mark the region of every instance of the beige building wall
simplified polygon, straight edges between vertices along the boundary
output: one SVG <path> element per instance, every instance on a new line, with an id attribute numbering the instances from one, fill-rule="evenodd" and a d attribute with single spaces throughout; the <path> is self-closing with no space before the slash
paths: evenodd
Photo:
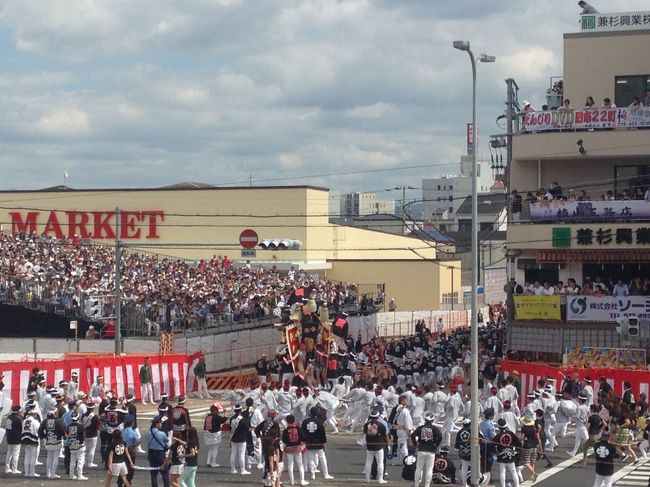
<path id="1" fill-rule="evenodd" d="M 333 260 L 331 269 L 326 272 L 327 279 L 356 283 L 360 284 L 369 283 L 386 284 L 385 290 L 386 302 L 394 297 L 398 310 L 415 310 L 440 309 L 443 294 L 451 292 L 451 271 L 446 269 L 446 266 L 457 268 L 454 275 L 456 292 L 462 296 L 460 281 L 460 261 L 445 261 L 442 265 L 422 260 L 402 261 L 380 260 L 371 261 L 339 260 Z"/>
<path id="2" fill-rule="evenodd" d="M 592 96 L 599 107 L 602 103 L 603 98 L 608 97 L 614 102 L 615 86 L 615 76 L 634 75 L 644 75 L 650 73 L 648 65 L 648 47 L 650 43 L 650 31 L 633 31 L 590 33 L 573 33 L 564 35 L 564 97 L 570 99 L 573 107 L 581 109 L 587 96 Z"/>

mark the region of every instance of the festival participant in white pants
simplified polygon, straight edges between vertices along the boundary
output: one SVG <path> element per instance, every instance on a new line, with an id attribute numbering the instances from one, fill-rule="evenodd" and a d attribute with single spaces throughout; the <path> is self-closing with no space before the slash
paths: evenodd
<path id="1" fill-rule="evenodd" d="M 417 464 L 414 482 L 415 487 L 419 486 L 423 477 L 425 487 L 430 487 L 432 479 L 435 459 L 435 453 L 442 440 L 442 434 L 439 428 L 433 424 L 435 417 L 433 413 L 428 411 L 424 416 L 425 423 L 415 429 L 411 436 L 413 444 L 417 447 Z"/>
<path id="2" fill-rule="evenodd" d="M 394 422 L 397 433 L 397 443 L 396 464 L 401 465 L 403 460 L 408 454 L 408 439 L 414 428 L 410 412 L 407 405 L 408 403 L 408 397 L 402 394 L 399 399 L 399 403 Z"/>
<path id="3" fill-rule="evenodd" d="M 593 487 L 612 487 L 614 469 L 614 459 L 621 456 L 616 447 L 609 442 L 610 438 L 610 434 L 609 430 L 602 431 L 601 440 L 594 445 L 595 467 L 595 479 Z"/>
<path id="4" fill-rule="evenodd" d="M 41 423 L 38 420 L 38 413 L 31 407 L 26 410 L 26 416 L 22 423 L 22 428 L 21 441 L 22 447 L 25 453 L 24 462 L 24 473 L 25 477 L 39 477 L 40 475 L 35 472 L 37 457 L 37 446 L 39 442 L 38 431 Z"/>
<path id="5" fill-rule="evenodd" d="M 226 418 L 222 415 L 223 407 L 218 402 L 211 405 L 209 413 L 204 420 L 204 445 L 209 448 L 206 464 L 210 467 L 219 467 L 218 458 L 219 448 L 222 442 L 222 435 L 221 431 L 222 425 L 226 422 Z"/>
<path id="6" fill-rule="evenodd" d="M 302 423 L 301 428 L 303 438 L 307 450 L 305 456 L 312 480 L 314 480 L 318 465 L 320 464 L 325 479 L 334 479 L 329 474 L 327 460 L 324 449 L 327 442 L 327 438 L 324 425 L 319 418 L 319 407 L 312 407 L 309 412 L 309 417 Z"/>
<path id="7" fill-rule="evenodd" d="M 573 449 L 570 451 L 570 455 L 574 456 L 578 453 L 580 446 L 583 441 L 587 441 L 589 437 L 587 428 L 587 424 L 590 413 L 589 405 L 587 407 L 588 396 L 581 392 L 578 397 L 579 404 L 577 408 L 574 416 L 576 429 L 575 434 L 575 440 Z"/>
<path id="8" fill-rule="evenodd" d="M 373 460 L 376 462 L 377 481 L 380 485 L 388 482 L 384 479 L 384 450 L 388 444 L 389 438 L 388 432 L 383 422 L 379 420 L 380 414 L 378 410 L 373 410 L 370 415 L 370 419 L 364 426 L 364 431 L 366 447 L 366 457 L 364 469 L 366 483 L 370 483 Z"/>
<path id="9" fill-rule="evenodd" d="M 294 464 L 298 468 L 300 479 L 300 485 L 307 485 L 310 483 L 305 480 L 305 474 L 304 465 L 302 459 L 302 453 L 305 448 L 303 440 L 302 430 L 296 422 L 293 414 L 286 417 L 287 424 L 287 428 L 283 431 L 282 440 L 285 445 L 284 461 L 290 480 L 290 485 L 295 485 L 294 476 Z"/>
<path id="10" fill-rule="evenodd" d="M 144 362 L 139 371 L 139 375 L 141 384 L 141 396 L 142 404 L 146 405 L 148 401 L 154 404 L 154 395 L 152 385 L 152 370 L 150 365 L 150 361 L 149 357 L 145 357 Z"/>
<path id="11" fill-rule="evenodd" d="M 459 391 L 457 390 L 450 396 L 448 401 L 445 406 L 445 419 L 442 428 L 442 433 L 443 437 L 442 444 L 445 446 L 450 446 L 451 436 L 455 422 L 463 405 L 463 401 Z"/>
<path id="12" fill-rule="evenodd" d="M 21 473 L 18 469 L 18 464 L 21 448 L 22 426 L 22 418 L 19 413 L 20 409 L 20 405 L 13 405 L 11 414 L 7 418 L 4 423 L 7 441 L 7 449 L 5 463 L 5 473 L 21 474 Z"/>
<path id="13" fill-rule="evenodd" d="M 205 357 L 206 356 L 202 355 L 199 357 L 199 361 L 193 370 L 198 382 L 198 394 L 199 398 L 203 398 L 210 399 L 211 397 L 210 393 L 208 389 L 206 377 L 207 371 L 207 367 L 205 361 Z"/>
<path id="14" fill-rule="evenodd" d="M 464 419 L 462 428 L 458 431 L 455 442 L 454 447 L 458 452 L 459 457 L 461 460 L 461 466 L 460 485 L 466 487 L 467 483 L 468 472 L 470 471 L 471 465 L 471 420 L 468 418 Z"/>
<path id="15" fill-rule="evenodd" d="M 340 402 L 338 398 L 329 392 L 315 390 L 314 395 L 317 405 L 326 411 L 326 424 L 332 427 L 334 435 L 338 433 L 338 427 L 335 414 Z"/>
<path id="16" fill-rule="evenodd" d="M 83 475 L 83 469 L 85 461 L 85 433 L 83 427 L 79 421 L 79 414 L 75 412 L 71 416 L 72 422 L 67 428 L 66 435 L 69 443 L 70 453 L 70 478 L 73 480 L 88 480 L 88 478 Z"/>
<path id="17" fill-rule="evenodd" d="M 246 455 L 246 443 L 249 435 L 250 425 L 248 418 L 242 415 L 243 409 L 241 405 L 237 404 L 233 407 L 234 416 L 230 419 L 231 439 L 231 452 L 230 459 L 231 473 L 236 475 L 238 466 L 242 475 L 248 475 L 251 473 L 245 469 Z"/>
<path id="18" fill-rule="evenodd" d="M 85 436 L 84 441 L 86 448 L 85 461 L 87 467 L 93 468 L 99 466 L 93 462 L 94 460 L 98 438 L 98 432 L 100 428 L 100 422 L 99 417 L 95 412 L 95 405 L 93 401 L 86 402 L 87 410 L 86 414 L 81 417 L 81 423 L 84 429 Z"/>
<path id="19" fill-rule="evenodd" d="M 58 467 L 60 449 L 61 451 L 62 440 L 65 434 L 65 428 L 62 421 L 55 417 L 55 411 L 52 410 L 47 413 L 47 418 L 41 425 L 39 429 L 39 437 L 45 439 L 45 449 L 47 453 L 46 464 L 46 478 L 60 478 L 56 472 Z"/>
<path id="20" fill-rule="evenodd" d="M 501 487 L 506 487 L 506 480 L 508 473 L 510 476 L 513 487 L 519 487 L 519 477 L 517 471 L 515 462 L 517 453 L 522 444 L 518 437 L 512 432 L 508 428 L 504 419 L 499 419 L 497 423 L 499 431 L 492 440 L 496 447 L 497 461 L 499 468 L 499 474 Z"/>
<path id="21" fill-rule="evenodd" d="M 556 437 L 564 437 L 566 434 L 567 427 L 572 418 L 575 414 L 577 406 L 565 393 L 566 396 L 559 400 L 557 406 L 557 410 L 555 414 L 556 421 L 554 426 L 548 439 L 549 443 L 549 451 L 553 451 L 557 444 Z"/>

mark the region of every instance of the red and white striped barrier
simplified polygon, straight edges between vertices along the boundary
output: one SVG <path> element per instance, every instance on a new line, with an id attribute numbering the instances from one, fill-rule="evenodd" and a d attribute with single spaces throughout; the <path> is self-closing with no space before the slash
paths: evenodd
<path id="1" fill-rule="evenodd" d="M 577 373 L 581 381 L 586 377 L 591 377 L 595 398 L 598 394 L 599 388 L 598 378 L 604 377 L 618 396 L 623 396 L 623 382 L 627 381 L 631 383 L 633 393 L 637 396 L 642 392 L 648 394 L 650 390 L 650 371 L 644 370 L 593 368 L 552 367 L 544 364 L 510 361 L 503 361 L 500 368 L 507 376 L 516 371 L 520 375 L 521 387 L 519 396 L 522 408 L 527 394 L 537 389 L 537 380 L 549 377 L 556 379 L 556 388 L 560 390 L 565 378 Z"/>
<path id="2" fill-rule="evenodd" d="M 113 390 L 117 396 L 124 396 L 131 393 L 140 400 L 141 394 L 139 372 L 145 357 L 149 357 L 152 371 L 152 383 L 155 397 L 163 390 L 171 396 L 184 395 L 197 389 L 193 372 L 189 378 L 189 374 L 201 354 L 197 353 L 191 356 L 177 354 L 173 355 L 128 355 L 116 357 L 81 357 L 64 360 L 7 362 L 0 362 L 0 371 L 4 376 L 4 392 L 9 393 L 13 402 L 18 403 L 24 401 L 32 369 L 37 366 L 41 373 L 45 375 L 46 383 L 56 387 L 61 380 L 69 381 L 73 371 L 79 374 L 79 390 L 87 393 L 96 376 L 103 375 L 105 388 Z"/>

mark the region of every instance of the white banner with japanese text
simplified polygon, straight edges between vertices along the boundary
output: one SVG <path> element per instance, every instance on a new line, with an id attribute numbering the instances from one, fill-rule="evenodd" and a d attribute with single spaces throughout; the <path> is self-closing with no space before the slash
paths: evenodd
<path id="1" fill-rule="evenodd" d="M 523 117 L 524 131 L 533 132 L 568 129 L 580 130 L 610 128 L 625 128 L 646 127 L 650 126 L 650 107 L 628 108 L 608 108 L 580 110 L 564 110 L 538 111 L 526 113 Z"/>
<path id="2" fill-rule="evenodd" d="M 606 201 L 602 200 L 586 201 L 573 201 L 549 200 L 530 204 L 530 220 L 578 220 L 582 221 L 595 220 L 622 220 L 645 219 L 650 217 L 650 201 L 638 200 L 622 200 Z"/>
<path id="3" fill-rule="evenodd" d="M 613 322 L 620 318 L 634 316 L 640 318 L 650 318 L 650 296 L 573 296 L 567 298 L 567 321 Z"/>

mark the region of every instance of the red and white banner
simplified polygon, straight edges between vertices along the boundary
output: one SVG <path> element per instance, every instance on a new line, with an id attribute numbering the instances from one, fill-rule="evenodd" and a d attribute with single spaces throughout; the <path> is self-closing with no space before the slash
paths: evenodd
<path id="1" fill-rule="evenodd" d="M 566 377 L 570 377 L 575 373 L 579 374 L 580 380 L 586 377 L 591 377 L 595 398 L 598 394 L 599 388 L 598 378 L 605 377 L 617 396 L 623 396 L 623 381 L 630 381 L 633 393 L 637 396 L 642 392 L 648 394 L 650 390 L 650 371 L 641 370 L 599 368 L 592 368 L 552 367 L 548 365 L 513 361 L 502 361 L 501 368 L 503 374 L 512 375 L 516 370 L 520 376 L 521 388 L 519 392 L 520 406 L 523 407 L 527 394 L 537 389 L 537 380 L 549 377 L 556 379 L 556 386 L 559 391 Z"/>
<path id="2" fill-rule="evenodd" d="M 183 355 L 128 355 L 117 357 L 87 357 L 64 360 L 40 361 L 0 362 L 0 370 L 3 374 L 4 392 L 9 394 L 14 403 L 24 402 L 32 369 L 37 366 L 41 373 L 45 375 L 47 384 L 57 387 L 60 380 L 69 381 L 73 371 L 79 373 L 79 390 L 87 393 L 96 376 L 103 375 L 105 388 L 113 390 L 118 397 L 133 393 L 137 399 L 141 398 L 139 371 L 144 362 L 145 357 L 149 357 L 152 370 L 152 382 L 155 397 L 163 390 L 171 396 L 184 395 L 197 389 L 196 382 L 193 374 L 189 374 L 190 364 L 198 360 L 200 352 L 191 356 Z"/>
<path id="3" fill-rule="evenodd" d="M 525 132 L 534 132 L 565 129 L 617 128 L 650 127 L 650 108 L 645 107 L 637 108 L 606 108 L 582 110 L 569 110 L 538 111 L 526 113 L 523 118 Z"/>

